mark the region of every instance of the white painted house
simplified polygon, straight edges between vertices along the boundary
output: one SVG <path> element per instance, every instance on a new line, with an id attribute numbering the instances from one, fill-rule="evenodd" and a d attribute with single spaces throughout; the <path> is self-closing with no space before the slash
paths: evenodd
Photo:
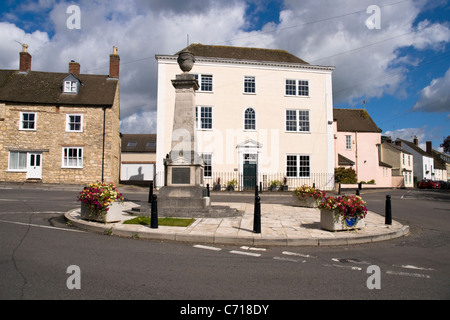
<path id="1" fill-rule="evenodd" d="M 408 141 L 400 139 L 396 139 L 396 143 L 401 143 L 402 147 L 413 155 L 414 169 L 414 181 L 419 182 L 424 179 L 434 180 L 434 160 L 432 155 L 427 153 L 420 148 L 417 137 L 414 137 L 413 143 Z"/>
<path id="2" fill-rule="evenodd" d="M 285 51 L 279 50 L 193 44 L 181 51 L 190 51 L 196 59 L 194 66 L 190 73 L 195 74 L 200 87 L 196 94 L 196 120 L 198 152 L 202 154 L 205 162 L 204 183 L 214 187 L 219 181 L 223 189 L 229 181 L 236 179 L 239 190 L 255 188 L 255 184 L 268 187 L 272 181 L 278 180 L 292 189 L 304 183 L 331 190 L 334 186 L 334 161 L 332 75 L 333 67 L 312 65 Z M 175 95 L 175 91 L 171 82 L 181 71 L 177 63 L 178 54 L 170 55 L 156 55 L 158 70 L 156 185 L 163 186 L 164 168 L 163 159 L 170 152 Z"/>

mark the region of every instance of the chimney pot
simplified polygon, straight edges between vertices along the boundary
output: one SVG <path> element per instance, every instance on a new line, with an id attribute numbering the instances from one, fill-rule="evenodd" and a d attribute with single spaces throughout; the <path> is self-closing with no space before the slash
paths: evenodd
<path id="1" fill-rule="evenodd" d="M 418 145 L 418 140 L 417 136 L 414 136 L 414 143 L 417 147 Z"/>

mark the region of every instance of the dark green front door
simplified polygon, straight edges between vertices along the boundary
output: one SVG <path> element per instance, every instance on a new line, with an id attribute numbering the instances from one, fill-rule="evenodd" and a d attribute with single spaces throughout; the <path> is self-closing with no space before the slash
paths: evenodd
<path id="1" fill-rule="evenodd" d="M 243 165 L 243 184 L 244 190 L 254 190 L 257 182 L 256 177 L 257 167 L 256 163 L 251 163 L 246 161 Z"/>

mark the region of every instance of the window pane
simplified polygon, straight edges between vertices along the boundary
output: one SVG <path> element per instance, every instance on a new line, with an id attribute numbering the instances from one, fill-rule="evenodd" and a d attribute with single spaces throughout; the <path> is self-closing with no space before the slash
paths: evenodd
<path id="1" fill-rule="evenodd" d="M 294 80 L 286 80 L 286 95 L 296 95 L 296 81 Z"/>
<path id="2" fill-rule="evenodd" d="M 297 131 L 297 114 L 296 110 L 286 110 L 286 131 Z"/>
<path id="3" fill-rule="evenodd" d="M 250 108 L 249 108 L 247 109 L 246 109 L 244 117 L 244 129 L 247 130 L 255 130 L 256 128 L 256 120 L 255 113 L 254 109 Z"/>
<path id="4" fill-rule="evenodd" d="M 307 132 L 310 131 L 309 120 L 309 111 L 301 110 L 299 112 L 299 131 L 303 132 Z"/>
<path id="5" fill-rule="evenodd" d="M 35 129 L 35 113 L 22 113 L 22 124 L 21 129 Z"/>
<path id="6" fill-rule="evenodd" d="M 244 92 L 247 93 L 255 93 L 256 89 L 255 78 L 256 77 L 246 76 L 244 78 Z"/>
<path id="7" fill-rule="evenodd" d="M 25 170 L 27 167 L 27 153 L 23 152 L 10 152 L 9 155 L 9 169 L 12 170 Z"/>
<path id="8" fill-rule="evenodd" d="M 298 95 L 301 96 L 309 96 L 309 83 L 308 81 L 300 80 L 298 82 Z"/>
<path id="9" fill-rule="evenodd" d="M 201 75 L 201 91 L 213 91 L 212 82 L 212 75 Z"/>
<path id="10" fill-rule="evenodd" d="M 299 176 L 302 177 L 309 177 L 310 173 L 310 157 L 308 156 L 299 156 L 300 161 L 299 170 Z"/>
<path id="11" fill-rule="evenodd" d="M 287 177 L 297 177 L 297 156 L 295 155 L 288 155 L 287 158 L 287 162 L 286 173 Z"/>
<path id="12" fill-rule="evenodd" d="M 210 154 L 204 154 L 202 155 L 204 162 L 204 177 L 212 177 L 212 155 Z"/>
<path id="13" fill-rule="evenodd" d="M 201 107 L 201 128 L 204 129 L 212 129 L 212 107 Z"/>

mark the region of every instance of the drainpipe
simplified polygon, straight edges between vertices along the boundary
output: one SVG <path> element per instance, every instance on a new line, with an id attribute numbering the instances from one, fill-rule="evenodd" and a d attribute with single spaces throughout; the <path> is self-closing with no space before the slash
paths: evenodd
<path id="1" fill-rule="evenodd" d="M 106 118 L 106 106 L 103 106 L 103 126 L 102 151 L 102 172 L 101 179 L 103 183 L 104 181 L 104 170 L 105 152 L 105 136 Z"/>

